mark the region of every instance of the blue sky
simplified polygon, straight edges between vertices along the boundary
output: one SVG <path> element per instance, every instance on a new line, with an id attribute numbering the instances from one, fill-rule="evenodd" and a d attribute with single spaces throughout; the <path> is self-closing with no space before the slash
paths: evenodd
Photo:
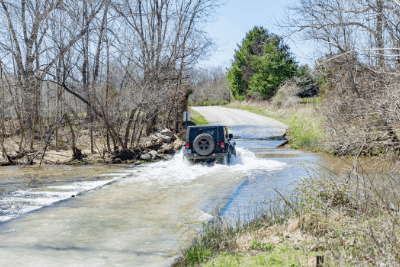
<path id="1" fill-rule="evenodd" d="M 255 26 L 262 26 L 271 32 L 282 36 L 274 22 L 283 18 L 284 6 L 297 0 L 227 0 L 226 4 L 220 7 L 214 21 L 206 29 L 215 40 L 217 45 L 217 51 L 212 54 L 208 59 L 199 63 L 202 67 L 223 65 L 225 67 L 229 67 L 234 54 L 234 50 L 244 37 L 247 32 Z M 294 42 L 287 40 L 287 43 L 299 63 L 313 65 L 313 61 L 310 57 L 313 52 L 312 47 L 300 41 Z"/>

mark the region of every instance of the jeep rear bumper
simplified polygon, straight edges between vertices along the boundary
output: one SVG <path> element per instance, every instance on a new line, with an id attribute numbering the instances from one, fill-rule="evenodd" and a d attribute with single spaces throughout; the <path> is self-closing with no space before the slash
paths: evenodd
<path id="1" fill-rule="evenodd" d="M 204 156 L 200 155 L 196 153 L 193 153 L 189 150 L 184 149 L 184 156 L 188 158 L 189 159 L 202 159 L 206 160 L 211 159 L 220 159 L 225 157 L 228 153 L 212 153 L 208 155 Z"/>

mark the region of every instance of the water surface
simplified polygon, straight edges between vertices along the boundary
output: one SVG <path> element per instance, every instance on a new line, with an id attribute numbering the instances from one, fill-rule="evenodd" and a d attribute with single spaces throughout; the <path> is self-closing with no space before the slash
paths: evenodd
<path id="1" fill-rule="evenodd" d="M 237 210 L 245 211 L 250 215 L 254 212 L 258 204 L 268 197 L 274 194 L 273 188 L 289 189 L 293 182 L 307 175 L 303 165 L 317 167 L 321 157 L 310 153 L 282 148 L 277 150 L 280 141 L 248 140 L 242 138 L 237 141 L 237 156 L 229 166 L 218 164 L 191 164 L 183 158 L 182 153 L 175 155 L 173 160 L 135 166 L 131 165 L 115 166 L 53 166 L 40 169 L 35 166 L 22 170 L 18 167 L 5 167 L 0 170 L 0 181 L 2 190 L 0 193 L 1 217 L 0 230 L 0 266 L 170 266 L 180 254 L 182 247 L 188 245 L 190 233 L 198 227 L 199 222 L 210 220 L 214 207 L 220 205 L 223 211 L 223 216 L 235 219 L 238 215 Z"/>

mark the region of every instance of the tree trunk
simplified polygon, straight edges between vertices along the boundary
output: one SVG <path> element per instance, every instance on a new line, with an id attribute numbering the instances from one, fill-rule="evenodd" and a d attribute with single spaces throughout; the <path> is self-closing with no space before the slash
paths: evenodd
<path id="1" fill-rule="evenodd" d="M 385 66 L 384 57 L 384 53 L 383 28 L 383 4 L 382 0 L 377 0 L 376 2 L 377 8 L 376 12 L 377 17 L 376 28 L 376 38 L 378 50 L 377 52 L 378 56 L 378 64 L 380 68 L 384 68 Z"/>

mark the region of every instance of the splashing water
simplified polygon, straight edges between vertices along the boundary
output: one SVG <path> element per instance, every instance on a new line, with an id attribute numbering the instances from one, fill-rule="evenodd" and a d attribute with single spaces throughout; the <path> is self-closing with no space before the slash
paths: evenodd
<path id="1" fill-rule="evenodd" d="M 199 163 L 193 164 L 183 156 L 183 150 L 176 154 L 171 160 L 148 164 L 138 170 L 128 170 L 115 173 L 110 173 L 102 176 L 111 176 L 112 179 L 98 181 L 76 182 L 68 184 L 53 186 L 48 186 L 45 188 L 36 188 L 12 192 L 11 196 L 5 196 L 0 199 L 0 223 L 21 216 L 21 215 L 56 203 L 70 198 L 84 192 L 96 189 L 126 177 L 131 177 L 125 182 L 144 182 L 149 186 L 156 184 L 162 187 L 168 187 L 176 184 L 189 182 L 198 178 L 209 175 L 230 176 L 244 175 L 255 170 L 275 170 L 282 169 L 286 164 L 278 161 L 258 158 L 254 153 L 246 149 L 237 147 L 237 157 L 233 156 L 230 165 L 215 163 Z"/>
<path id="2" fill-rule="evenodd" d="M 230 165 L 215 163 L 191 163 L 188 159 L 183 156 L 183 149 L 169 161 L 164 161 L 150 164 L 146 167 L 131 180 L 134 181 L 146 181 L 150 184 L 154 182 L 159 183 L 166 183 L 173 184 L 187 182 L 209 174 L 217 175 L 220 174 L 222 175 L 233 174 L 237 175 L 239 173 L 242 175 L 250 172 L 254 170 L 276 170 L 281 169 L 286 166 L 286 164 L 275 160 L 257 158 L 254 153 L 246 149 L 238 147 L 236 149 L 237 153 L 236 157 L 232 156 L 231 163 Z"/>

